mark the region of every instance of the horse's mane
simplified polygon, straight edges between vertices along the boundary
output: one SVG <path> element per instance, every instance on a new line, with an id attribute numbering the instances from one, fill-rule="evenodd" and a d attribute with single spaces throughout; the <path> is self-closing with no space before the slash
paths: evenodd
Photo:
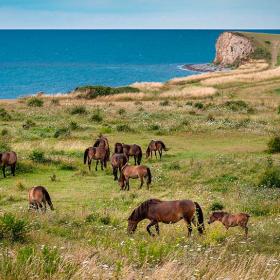
<path id="1" fill-rule="evenodd" d="M 157 199 L 150 199 L 145 201 L 144 201 L 140 206 L 135 209 L 134 210 L 131 215 L 130 214 L 129 220 L 140 220 L 144 218 L 145 218 L 145 214 L 148 212 L 149 206 L 153 204 L 157 204 L 161 202 L 161 200 Z"/>
<path id="2" fill-rule="evenodd" d="M 93 147 L 98 147 L 100 143 L 101 140 L 99 139 L 97 139 L 94 144 Z"/>

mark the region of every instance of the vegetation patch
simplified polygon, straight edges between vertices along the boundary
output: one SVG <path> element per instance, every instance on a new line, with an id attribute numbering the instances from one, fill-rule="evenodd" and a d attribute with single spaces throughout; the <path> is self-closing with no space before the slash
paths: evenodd
<path id="1" fill-rule="evenodd" d="M 35 97 L 30 97 L 32 98 L 28 98 L 27 101 L 27 105 L 30 107 L 42 107 L 44 105 L 44 101 L 42 99 Z"/>
<path id="2" fill-rule="evenodd" d="M 0 120 L 4 121 L 8 121 L 12 119 L 11 115 L 5 110 L 7 109 L 1 108 L 0 109 Z"/>
<path id="3" fill-rule="evenodd" d="M 280 136 L 276 136 L 272 137 L 269 141 L 267 145 L 268 147 L 268 152 L 271 153 L 279 153 L 280 151 Z"/>
<path id="4" fill-rule="evenodd" d="M 258 186 L 261 187 L 276 188 L 280 188 L 280 167 L 276 166 L 268 166 L 263 174 L 260 176 Z"/>
<path id="5" fill-rule="evenodd" d="M 73 115 L 83 115 L 88 113 L 85 106 L 74 106 L 74 107 L 70 109 L 70 114 Z"/>
<path id="6" fill-rule="evenodd" d="M 250 107 L 248 105 L 245 101 L 241 100 L 232 101 L 234 100 L 230 101 L 228 101 L 224 103 L 224 106 L 230 110 L 236 112 L 246 110 Z"/>

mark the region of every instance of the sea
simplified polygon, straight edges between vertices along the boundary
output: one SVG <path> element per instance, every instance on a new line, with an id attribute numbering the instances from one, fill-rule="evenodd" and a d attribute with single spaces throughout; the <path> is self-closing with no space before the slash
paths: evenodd
<path id="1" fill-rule="evenodd" d="M 209 63 L 213 61 L 215 54 L 215 43 L 218 37 L 224 30 L 0 30 L 0 99 L 11 99 L 40 92 L 51 94 L 70 92 L 78 86 L 89 85 L 98 85 L 119 86 L 128 85 L 135 82 L 162 82 L 175 77 L 192 75 L 194 72 L 182 69 L 182 65 L 187 64 Z M 280 30 L 254 30 L 254 32 L 276 33 L 280 35 Z"/>

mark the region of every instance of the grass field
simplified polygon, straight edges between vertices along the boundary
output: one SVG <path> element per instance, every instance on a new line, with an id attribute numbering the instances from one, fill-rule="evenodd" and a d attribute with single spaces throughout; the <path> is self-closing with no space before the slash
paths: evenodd
<path id="1" fill-rule="evenodd" d="M 90 100 L 78 99 L 74 96 L 38 97 L 42 104 L 29 98 L 0 102 L 0 118 L 1 150 L 10 148 L 18 153 L 19 162 L 15 177 L 0 178 L 0 212 L 2 216 L 0 223 L 0 279 L 171 279 L 279 279 L 280 271 L 280 188 L 260 186 L 265 170 L 280 165 L 280 155 L 267 153 L 268 140 L 279 132 L 280 71 L 271 72 L 264 67 L 255 67 L 259 63 L 227 73 L 215 73 L 174 80 L 165 84 L 159 83 L 140 85 L 141 93 L 127 93 Z M 84 149 L 91 146 L 100 132 L 107 136 L 112 150 L 114 142 L 137 143 L 145 151 L 150 139 L 162 139 L 170 150 L 164 154 L 162 161 L 143 159 L 143 163 L 151 167 L 153 178 L 150 190 L 138 189 L 139 181 L 133 179 L 130 192 L 122 192 L 113 178 L 110 166 L 105 171 L 89 172 L 82 162 Z M 161 235 L 152 239 L 146 231 L 147 221 L 141 222 L 135 234 L 129 237 L 126 232 L 128 216 L 140 203 L 149 198 L 157 198 L 165 200 L 192 199 L 201 205 L 205 214 L 206 232 L 200 237 L 195 229 L 191 238 L 187 238 L 187 228 L 183 221 L 173 225 L 160 225 Z M 222 207 L 229 212 L 248 212 L 251 216 L 249 223 L 249 237 L 245 241 L 243 231 L 239 228 L 232 228 L 227 231 L 218 223 L 207 225 L 207 219 L 212 210 Z M 55 211 L 44 214 L 28 213 L 27 190 L 35 185 L 44 185 L 52 197 Z M 16 220 L 7 222 L 5 227 L 3 220 L 9 213 Z M 23 221 L 24 227 L 20 227 L 16 221 Z M 14 238 L 17 231 L 20 238 Z"/>

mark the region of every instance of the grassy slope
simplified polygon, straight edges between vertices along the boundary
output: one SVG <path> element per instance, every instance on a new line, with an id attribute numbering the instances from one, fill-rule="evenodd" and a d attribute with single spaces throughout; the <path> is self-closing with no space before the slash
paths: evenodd
<path id="1" fill-rule="evenodd" d="M 105 278 L 139 278 L 146 277 L 168 280 L 170 273 L 179 279 L 194 276 L 198 278 L 211 279 L 218 277 L 236 279 L 275 279 L 279 274 L 280 190 L 258 188 L 257 183 L 267 164 L 269 155 L 265 151 L 269 135 L 280 129 L 277 107 L 280 102 L 280 77 L 272 80 L 236 83 L 217 84 L 218 94 L 204 98 L 194 97 L 175 98 L 164 104 L 161 100 L 112 102 L 108 107 L 108 102 L 61 99 L 57 105 L 46 99 L 43 108 L 29 108 L 24 101 L 1 101 L 0 107 L 14 113 L 11 121 L 0 121 L 0 131 L 7 129 L 9 134 L 2 137 L 1 141 L 7 141 L 19 155 L 19 169 L 15 178 L 0 179 L 0 206 L 2 212 L 11 212 L 30 221 L 30 232 L 25 243 L 0 243 L 4 253 L 0 257 L 0 279 L 35 279 L 36 274 L 41 278 L 63 279 L 67 278 L 80 279 Z M 133 209 L 143 201 L 152 197 L 167 199 L 193 199 L 202 205 L 206 220 L 213 202 L 223 203 L 226 210 L 234 212 L 245 211 L 251 214 L 249 238 L 245 243 L 242 231 L 236 227 L 227 231 L 219 224 L 206 225 L 206 234 L 200 238 L 195 231 L 191 239 L 186 238 L 186 225 L 182 222 L 172 225 L 160 225 L 162 235 L 153 239 L 148 236 L 145 229 L 147 221 L 141 223 L 135 235 L 129 238 L 126 233 L 127 218 Z M 131 192 L 120 192 L 117 183 L 113 181 L 110 166 L 106 171 L 88 172 L 82 161 L 83 150 L 92 144 L 99 132 L 106 132 L 112 148 L 115 142 L 138 143 L 145 149 L 150 139 L 161 138 L 170 149 L 164 156 L 162 161 L 144 160 L 144 164 L 150 165 L 153 175 L 153 183 L 150 191 L 145 189 L 137 190 L 139 181 L 131 181 Z M 56 210 L 45 215 L 27 214 L 27 189 L 38 184 L 46 186 L 51 194 Z M 72 120 L 80 126 L 71 132 L 71 136 L 54 138 L 54 132 L 59 128 L 68 126 Z M 48 163 L 33 163 L 27 156 L 36 148 L 45 152 Z M 248 107 L 232 110 L 226 105 L 226 101 L 244 100 Z M 71 115 L 68 110 L 78 105 L 86 106 L 88 114 Z M 36 123 L 34 127 L 24 131 L 22 124 L 30 118 Z M 101 123 L 89 120 L 98 110 L 103 117 Z M 274 164 L 279 164 L 280 155 L 272 155 Z M 32 259 L 14 257 L 28 254 L 31 249 Z M 61 257 L 56 267 L 49 259 Z M 120 124 L 125 125 L 129 132 L 120 132 Z M 173 92 L 185 85 L 181 80 L 180 86 L 173 85 Z M 42 245 L 47 246 L 51 252 L 42 251 Z M 203 104 L 203 109 L 198 109 L 197 102 Z M 55 173 L 57 181 L 49 179 Z M 74 168 L 74 170 L 65 170 L 65 166 Z"/>

